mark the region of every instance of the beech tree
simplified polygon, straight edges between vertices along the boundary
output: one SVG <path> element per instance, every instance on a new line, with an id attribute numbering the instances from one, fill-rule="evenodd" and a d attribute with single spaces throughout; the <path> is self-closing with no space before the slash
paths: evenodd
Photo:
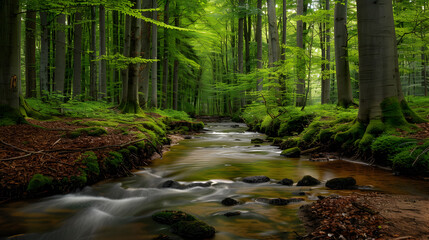
<path id="1" fill-rule="evenodd" d="M 296 95 L 297 93 L 296 101 L 296 105 L 299 106 L 304 106 L 305 98 L 304 99 L 305 91 L 305 65 L 303 56 L 300 54 L 298 54 L 297 61 L 297 76 L 298 80 L 296 88 Z M 303 36 L 303 21 L 299 19 L 297 22 L 297 30 L 296 37 L 297 47 L 303 49 L 304 49 Z M 297 16 L 302 16 L 303 14 L 304 4 L 303 0 L 297 0 Z"/>
<path id="2" fill-rule="evenodd" d="M 55 42 L 56 40 L 55 47 L 56 47 L 55 52 L 55 66 L 54 89 L 57 94 L 64 94 L 66 63 L 66 39 L 65 34 L 66 14 L 59 14 L 56 19 L 57 21 L 57 28 L 55 32 Z"/>
<path id="3" fill-rule="evenodd" d="M 25 65 L 26 95 L 27 98 L 33 98 L 37 97 L 36 80 L 36 11 L 28 9 L 26 14 L 25 23 Z"/>
<path id="4" fill-rule="evenodd" d="M 81 12 L 77 11 L 75 14 L 74 36 L 74 40 L 73 59 L 73 96 L 79 96 L 81 93 L 81 86 L 82 68 L 81 64 L 82 56 L 82 25 L 80 21 L 82 20 Z"/>

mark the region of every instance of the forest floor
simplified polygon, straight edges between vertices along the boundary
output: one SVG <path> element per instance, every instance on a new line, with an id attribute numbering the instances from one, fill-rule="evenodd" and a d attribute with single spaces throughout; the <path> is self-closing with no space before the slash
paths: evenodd
<path id="1" fill-rule="evenodd" d="M 123 176 L 129 174 L 131 169 L 150 164 L 151 156 L 162 154 L 161 149 L 167 150 L 166 146 L 162 147 L 158 140 L 148 138 L 146 146 L 153 149 L 145 156 L 134 153 L 129 154 L 136 161 L 128 161 L 118 166 L 118 170 L 113 171 L 106 169 L 104 159 L 109 159 L 111 151 L 119 151 L 123 148 L 138 142 L 140 138 L 135 134 L 124 134 L 124 127 L 131 131 L 135 127 L 131 125 L 111 127 L 102 126 L 106 133 L 96 136 L 84 133 L 77 137 L 68 136 L 73 130 L 82 129 L 82 122 L 89 121 L 96 122 L 100 119 L 62 118 L 54 121 L 42 121 L 31 119 L 26 120 L 31 124 L 23 124 L 7 126 L 0 126 L 0 204 L 11 200 L 49 195 L 55 193 L 63 193 L 73 191 L 78 188 L 107 178 Z M 35 174 L 42 174 L 52 180 L 59 185 L 65 181 L 69 183 L 62 186 L 55 186 L 54 190 L 34 193 L 28 190 L 29 182 Z M 87 172 L 88 166 L 82 159 L 82 154 L 88 151 L 93 151 L 97 157 L 99 172 L 96 176 Z M 168 135 L 171 144 L 183 139 L 180 135 Z M 73 179 L 79 179 L 77 188 L 74 183 Z M 85 182 L 81 181 L 83 175 Z M 143 150 L 143 155 L 148 151 Z M 79 123 L 75 124 L 76 119 Z"/>
<path id="2" fill-rule="evenodd" d="M 309 234 L 301 239 L 391 239 L 402 240 L 406 239 L 429 240 L 429 202 L 429 198 L 425 197 L 405 195 L 394 195 L 377 193 L 365 194 L 356 194 L 348 196 L 340 197 L 330 197 L 319 200 L 317 202 L 301 207 L 299 214 Z"/>

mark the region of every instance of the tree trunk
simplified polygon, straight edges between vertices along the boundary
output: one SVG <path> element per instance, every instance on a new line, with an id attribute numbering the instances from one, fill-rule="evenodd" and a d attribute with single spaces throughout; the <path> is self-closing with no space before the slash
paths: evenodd
<path id="1" fill-rule="evenodd" d="M 163 72 L 162 93 L 162 108 L 167 109 L 168 97 L 167 93 L 168 89 L 169 71 L 169 55 L 168 51 L 169 46 L 168 41 L 168 32 L 169 32 L 167 28 L 164 28 L 164 37 L 163 60 Z M 169 0 L 166 0 L 164 8 L 164 23 L 168 25 L 169 23 Z"/>
<path id="2" fill-rule="evenodd" d="M 270 52 L 272 56 L 270 59 L 271 59 L 270 66 L 273 67 L 275 62 L 279 61 L 280 57 L 279 37 L 278 33 L 277 22 L 275 6 L 275 1 L 273 0 L 267 0 L 267 6 L 269 30 L 269 40 Z"/>
<path id="3" fill-rule="evenodd" d="M 152 65 L 152 74 L 151 78 L 152 82 L 151 101 L 151 106 L 157 108 L 157 74 L 158 70 L 157 66 L 157 62 L 153 62 Z M 157 59 L 158 59 L 157 52 L 157 48 L 158 42 L 157 44 L 158 33 L 157 26 L 156 24 L 152 24 L 152 59 L 156 60 Z M 153 11 L 153 19 L 156 20 L 158 19 L 158 15 L 157 11 Z M 153 0 L 153 8 L 157 8 L 157 0 Z"/>
<path id="4" fill-rule="evenodd" d="M 422 83 L 423 88 L 424 96 L 426 96 L 428 95 L 427 86 L 426 77 L 427 79 L 426 65 L 427 59 L 426 61 L 426 56 L 424 52 L 425 51 L 425 47 L 421 47 L 422 54 L 421 55 L 421 61 L 422 69 L 421 73 Z"/>
<path id="5" fill-rule="evenodd" d="M 37 98 L 36 79 L 36 37 L 35 39 L 36 33 L 36 11 L 28 9 L 27 10 L 25 21 L 25 69 L 26 69 L 25 73 L 26 79 L 25 77 L 26 83 L 26 98 Z"/>
<path id="6" fill-rule="evenodd" d="M 177 58 L 174 61 L 173 80 L 173 108 L 174 110 L 178 110 L 178 94 L 179 88 L 178 90 L 179 82 L 179 62 Z M 178 9 L 176 9 L 175 20 L 175 26 L 178 27 L 180 26 L 179 12 Z M 179 47 L 180 42 L 179 38 L 176 38 L 176 49 L 180 48 Z M 179 7 L 179 6 L 177 3 L 176 8 L 180 8 Z"/>
<path id="7" fill-rule="evenodd" d="M 65 77 L 66 61 L 66 47 L 65 26 L 66 18 L 65 14 L 60 14 L 57 18 L 57 29 L 55 32 L 55 44 L 56 48 L 55 55 L 55 74 L 54 81 L 55 85 L 54 89 L 57 94 L 64 94 Z"/>
<path id="8" fill-rule="evenodd" d="M 41 96 L 45 96 L 49 91 L 49 73 L 48 69 L 49 61 L 49 44 L 48 37 L 49 33 L 48 26 L 47 12 L 40 12 L 41 30 L 41 38 L 40 43 L 41 41 L 40 70 L 39 74 L 40 76 L 40 90 Z"/>
<path id="9" fill-rule="evenodd" d="M 262 0 L 257 0 L 257 6 L 258 10 L 257 17 L 256 33 L 255 37 L 257 44 L 257 69 L 262 69 L 263 64 L 262 61 L 262 13 Z M 262 82 L 263 80 L 262 78 L 258 78 L 257 83 L 257 90 L 262 92 L 263 86 Z"/>
<path id="10" fill-rule="evenodd" d="M 281 60 L 285 61 L 285 53 L 286 47 L 285 49 L 286 43 L 287 19 L 287 0 L 283 0 L 282 15 L 282 39 L 281 56 Z"/>
<path id="11" fill-rule="evenodd" d="M 244 19 L 245 17 L 243 12 L 242 9 L 244 6 L 244 0 L 239 0 L 239 7 L 241 11 L 239 12 L 238 29 L 238 71 L 241 75 L 243 72 L 243 65 L 244 67 L 243 60 L 243 47 L 244 25 Z"/>
<path id="12" fill-rule="evenodd" d="M 352 89 L 351 85 L 349 65 L 348 58 L 348 47 L 347 20 L 347 0 L 341 0 L 336 3 L 335 8 L 335 19 L 334 23 L 335 47 L 336 71 L 337 89 L 338 101 L 338 105 L 343 107 L 347 107 L 353 103 Z"/>
<path id="13" fill-rule="evenodd" d="M 129 15 L 125 15 L 125 22 L 124 41 L 123 54 L 126 58 L 130 56 L 130 32 L 131 18 Z M 126 99 L 128 92 L 128 78 L 129 70 L 127 67 L 126 69 L 122 69 L 121 73 L 122 85 L 122 91 L 121 102 L 120 107 L 123 107 L 123 105 L 126 101 L 128 99 Z"/>
<path id="14" fill-rule="evenodd" d="M 106 20 L 105 12 L 105 8 L 102 4 L 99 7 L 99 36 L 100 46 L 99 55 L 102 59 L 106 54 L 106 29 L 105 18 Z M 107 96 L 107 90 L 106 69 L 106 60 L 101 59 L 100 62 L 99 83 L 100 100 L 101 99 L 105 99 Z"/>
<path id="15" fill-rule="evenodd" d="M 139 86 L 139 90 L 142 94 L 139 95 L 139 102 L 141 107 L 146 107 L 148 99 L 149 82 L 150 74 L 151 64 L 144 64 L 141 67 Z M 142 20 L 142 54 L 144 59 L 149 59 L 151 54 L 150 52 L 151 30 L 152 25 L 148 22 Z M 148 9 L 152 8 L 152 1 L 143 1 L 142 6 L 143 9 Z M 150 18 L 152 13 L 150 12 L 142 12 L 143 16 Z"/>
<path id="16" fill-rule="evenodd" d="M 251 63 L 250 54 L 250 50 L 251 32 L 251 16 L 249 15 L 247 19 L 247 24 L 246 26 L 246 21 L 244 21 L 244 26 L 245 32 L 244 30 L 245 38 L 245 67 L 246 73 L 250 73 L 250 61 Z"/>
<path id="17" fill-rule="evenodd" d="M 303 54 L 298 54 L 297 65 L 297 76 L 298 82 L 296 88 L 296 95 L 297 93 L 296 102 L 296 106 L 303 106 L 305 101 L 305 65 L 304 61 L 305 61 L 302 55 Z M 298 19 L 297 24 L 297 47 L 303 49 L 302 53 L 304 53 L 303 37 L 303 21 Z M 303 15 L 303 0 L 297 0 L 297 15 L 299 16 Z"/>
<path id="18" fill-rule="evenodd" d="M 73 68 L 73 95 L 74 97 L 78 97 L 81 93 L 81 89 L 82 67 L 81 61 L 82 55 L 82 24 L 80 23 L 82 19 L 82 15 L 79 11 L 75 13 L 74 39 L 74 43 L 73 60 L 74 61 Z"/>
<path id="19" fill-rule="evenodd" d="M 119 53 L 120 51 L 119 42 L 119 12 L 115 10 L 114 10 L 112 14 L 113 22 L 113 54 Z M 112 103 L 118 102 L 119 104 L 119 96 L 120 96 L 118 84 L 120 80 L 120 72 L 115 68 L 113 69 L 114 73 L 113 76 L 112 81 L 111 81 L 113 85 L 112 88 Z"/>
<path id="20" fill-rule="evenodd" d="M 405 101 L 401 86 L 399 73 L 397 48 L 395 30 L 393 15 L 392 1 L 388 0 L 368 1 L 361 0 L 357 2 L 357 7 L 359 50 L 359 64 L 360 102 L 358 118 L 359 122 L 367 124 L 374 120 L 382 120 L 384 124 L 397 126 L 406 123 L 406 121 L 415 122 L 423 120 L 413 113 Z"/>
<path id="21" fill-rule="evenodd" d="M 139 105 L 138 91 L 138 87 L 140 68 L 140 63 L 130 63 L 129 65 L 128 82 L 128 86 L 126 100 L 125 104 L 122 104 L 123 107 L 122 110 L 125 113 L 138 113 L 142 111 Z M 131 17 L 130 26 L 130 57 L 133 58 L 140 57 L 142 40 L 141 42 L 141 20 L 135 17 Z M 141 0 L 135 0 L 134 9 L 141 9 Z"/>
<path id="22" fill-rule="evenodd" d="M 20 58 L 20 42 L 21 16 L 17 13 L 20 11 L 19 6 L 19 1 L 15 0 L 4 0 L 0 9 L 0 21 L 2 25 L 0 29 L 0 51 L 2 55 L 0 59 L 0 117 L 8 111 L 12 111 L 19 115 L 20 97 L 19 99 L 21 83 L 20 73 L 21 67 Z"/>
<path id="23" fill-rule="evenodd" d="M 90 89 L 89 93 L 92 100 L 97 100 L 97 73 L 96 52 L 96 7 L 92 5 L 91 10 L 91 17 L 92 23 L 91 21 L 90 39 L 91 37 L 90 46 Z"/>
<path id="24" fill-rule="evenodd" d="M 330 71 L 331 53 L 330 40 L 330 32 L 329 23 L 331 22 L 330 18 L 330 14 L 327 14 L 327 22 L 325 25 L 325 31 L 326 53 L 325 74 L 324 80 L 322 84 L 323 88 L 322 91 L 324 95 L 324 103 L 328 104 L 329 102 L 330 104 L 330 80 L 331 76 Z M 330 0 L 326 0 L 326 10 L 330 10 Z"/>

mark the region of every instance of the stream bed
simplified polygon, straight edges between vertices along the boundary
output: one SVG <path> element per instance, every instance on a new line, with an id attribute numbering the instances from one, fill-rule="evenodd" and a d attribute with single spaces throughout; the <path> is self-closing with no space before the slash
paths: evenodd
<path id="1" fill-rule="evenodd" d="M 306 156 L 299 158 L 287 158 L 280 156 L 280 150 L 266 142 L 257 146 L 250 143 L 252 138 L 265 138 L 265 135 L 247 131 L 244 124 L 226 122 L 207 124 L 204 133 L 171 147 L 171 151 L 165 153 L 162 159 L 155 160 L 151 166 L 135 172 L 134 176 L 102 182 L 72 194 L 54 196 L 35 200 L 21 201 L 0 205 L 0 239 L 75 240 L 152 239 L 161 234 L 172 235 L 168 226 L 156 223 L 150 218 L 153 213 L 163 210 L 182 210 L 217 228 L 214 240 L 244 239 L 296 239 L 297 234 L 305 235 L 305 229 L 297 215 L 300 206 L 316 200 L 318 195 L 328 196 L 332 194 L 344 195 L 353 192 L 362 192 L 375 191 L 396 194 L 407 194 L 423 196 L 429 196 L 429 183 L 398 176 L 393 176 L 391 172 L 363 164 L 342 160 L 327 162 L 310 162 Z M 331 178 L 353 176 L 362 189 L 356 190 L 336 191 L 325 188 L 324 183 Z M 257 201 L 257 198 L 297 198 L 304 198 L 305 202 L 291 203 L 285 206 L 275 206 Z M 160 188 L 166 180 L 174 180 L 183 184 L 211 182 L 210 187 L 196 187 L 184 189 Z M 295 183 L 305 175 L 310 175 L 322 181 L 320 185 L 313 187 L 298 187 Z M 242 177 L 264 175 L 271 178 L 271 182 L 256 184 L 242 183 Z M 220 203 L 226 196 L 238 200 L 241 204 L 233 206 L 224 206 Z M 294 186 L 284 186 L 276 183 L 284 178 L 294 179 Z M 240 211 L 242 215 L 230 217 L 223 216 L 226 212 Z"/>

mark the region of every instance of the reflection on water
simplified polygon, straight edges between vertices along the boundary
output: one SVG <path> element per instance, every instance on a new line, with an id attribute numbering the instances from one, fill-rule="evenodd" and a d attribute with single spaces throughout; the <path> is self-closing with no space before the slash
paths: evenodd
<path id="1" fill-rule="evenodd" d="M 15 202 L 0 207 L 0 238 L 23 239 L 74 239 L 152 239 L 161 233 L 170 234 L 168 227 L 153 222 L 150 216 L 155 212 L 168 209 L 178 209 L 189 213 L 215 227 L 217 231 L 215 239 L 296 239 L 296 233 L 304 235 L 304 229 L 297 216 L 298 209 L 303 203 L 295 203 L 284 206 L 273 206 L 254 201 L 258 197 L 273 198 L 282 198 L 295 197 L 304 193 L 306 202 L 314 201 L 318 195 L 347 194 L 352 191 L 334 191 L 326 189 L 323 184 L 313 187 L 281 186 L 275 183 L 285 177 L 298 181 L 303 175 L 312 175 L 323 182 L 334 177 L 353 176 L 366 190 L 381 191 L 396 194 L 412 194 L 429 196 L 429 183 L 394 176 L 389 172 L 370 166 L 343 161 L 327 162 L 309 162 L 305 156 L 298 159 L 290 159 L 279 156 L 280 150 L 268 144 L 262 144 L 258 147 L 249 142 L 254 137 L 265 138 L 261 134 L 245 131 L 246 127 L 242 125 L 233 128 L 231 123 L 217 123 L 207 125 L 209 131 L 172 147 L 171 151 L 165 154 L 163 159 L 156 160 L 150 168 L 136 172 L 134 176 L 110 181 L 88 187 L 77 193 L 60 196 L 55 196 L 34 201 Z M 159 188 L 164 181 L 172 179 L 184 184 L 209 181 L 213 184 L 209 187 L 197 187 L 184 190 Z M 271 178 L 271 182 L 267 183 L 252 185 L 240 181 L 244 176 L 265 175 Z M 231 197 L 241 201 L 240 205 L 228 207 L 219 204 L 226 197 Z M 241 216 L 226 217 L 222 214 L 233 211 L 241 211 Z"/>

